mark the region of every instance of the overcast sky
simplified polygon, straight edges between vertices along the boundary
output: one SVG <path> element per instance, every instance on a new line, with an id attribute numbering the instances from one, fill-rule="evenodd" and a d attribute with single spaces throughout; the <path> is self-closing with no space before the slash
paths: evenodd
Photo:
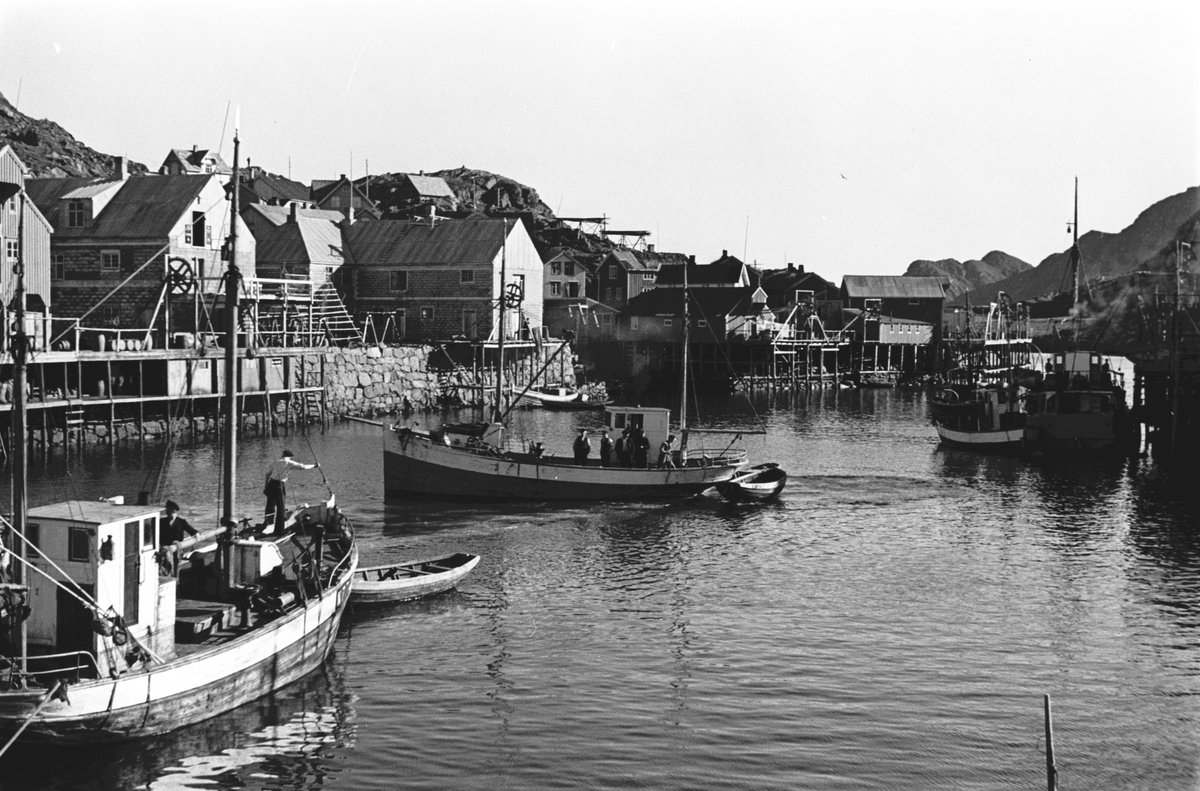
<path id="1" fill-rule="evenodd" d="M 1119 232 L 1150 204 L 1200 183 L 1200 2 L 736 2 L 712 3 L 352 2 L 64 3 L 0 0 L 0 91 L 28 115 L 55 120 L 90 147 L 158 167 L 170 147 L 231 147 L 227 107 L 240 106 L 243 156 L 304 182 L 351 173 L 432 170 L 465 165 L 502 174 L 536 188 L 550 208 L 565 216 L 608 215 L 612 227 L 650 230 L 659 246 L 711 260 L 725 250 L 772 268 L 792 260 L 837 281 L 844 274 L 901 274 L 913 259 L 977 258 L 997 248 L 1034 264 L 1067 246 L 1074 176 L 1080 177 L 1080 228 Z"/>

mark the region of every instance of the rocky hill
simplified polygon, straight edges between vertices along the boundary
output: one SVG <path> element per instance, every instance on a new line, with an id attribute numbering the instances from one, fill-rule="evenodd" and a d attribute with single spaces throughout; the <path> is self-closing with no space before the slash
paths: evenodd
<path id="1" fill-rule="evenodd" d="M 944 259 L 937 261 L 920 260 L 912 262 L 905 273 L 906 276 L 947 276 L 951 280 L 950 296 L 955 297 L 972 290 L 979 289 L 1022 272 L 1032 269 L 1031 265 L 1024 261 L 1000 251 L 991 251 L 982 258 L 960 262 L 955 259 Z"/>
<path id="2" fill-rule="evenodd" d="M 1088 281 L 1108 279 L 1125 275 L 1143 268 L 1162 255 L 1164 248 L 1173 247 L 1173 242 L 1189 223 L 1193 223 L 1200 214 L 1200 187 L 1195 187 L 1160 201 L 1139 214 L 1132 224 L 1117 234 L 1091 230 L 1080 237 L 1079 242 L 1084 276 Z M 1003 290 L 1017 300 L 1028 300 L 1055 294 L 1071 287 L 1068 271 L 1070 247 L 1051 255 L 1033 268 L 994 282 L 982 289 L 973 289 L 970 294 L 971 304 L 983 304 L 995 298 L 996 291 Z M 954 301 L 961 305 L 965 300 L 960 297 Z"/>
<path id="3" fill-rule="evenodd" d="M 115 156 L 99 153 L 77 140 L 57 123 L 45 119 L 35 120 L 21 113 L 0 94 L 0 146 L 10 144 L 18 156 L 30 170 L 32 176 L 107 176 L 114 172 L 116 165 Z M 128 162 L 129 172 L 146 172 L 146 166 L 139 163 Z"/>

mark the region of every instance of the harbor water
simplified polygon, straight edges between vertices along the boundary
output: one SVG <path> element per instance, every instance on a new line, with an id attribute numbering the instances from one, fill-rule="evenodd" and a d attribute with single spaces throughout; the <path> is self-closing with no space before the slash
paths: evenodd
<path id="1" fill-rule="evenodd" d="M 158 739 L 99 749 L 23 749 L 4 758 L 1 789 L 668 789 L 682 790 L 1001 789 L 1045 787 L 1042 695 L 1054 698 L 1056 751 L 1062 789 L 1194 789 L 1200 785 L 1200 495 L 1194 479 L 1144 460 L 991 458 L 939 448 L 923 392 L 833 389 L 795 396 L 723 398 L 700 403 L 699 423 L 710 428 L 767 428 L 744 441 L 753 461 L 777 460 L 791 476 L 779 503 L 733 506 L 708 497 L 668 503 L 623 502 L 564 506 L 384 500 L 379 428 L 343 422 L 324 434 L 242 442 L 239 499 L 245 513 L 260 511 L 263 470 L 286 446 L 303 462 L 316 458 L 358 531 L 364 565 L 466 550 L 483 558 L 458 591 L 427 600 L 350 612 L 324 671 L 254 704 Z M 33 506 L 71 497 L 132 496 L 158 473 L 160 445 L 52 459 L 31 470 Z M 165 474 L 165 490 L 198 528 L 218 512 L 219 449 L 208 445 L 178 448 Z M 599 426 L 600 413 L 517 413 L 512 434 L 567 455 L 575 426 Z M 292 473 L 289 502 L 315 501 L 327 493 L 319 471 Z M 732 438 L 718 433 L 691 443 L 721 446 Z"/>

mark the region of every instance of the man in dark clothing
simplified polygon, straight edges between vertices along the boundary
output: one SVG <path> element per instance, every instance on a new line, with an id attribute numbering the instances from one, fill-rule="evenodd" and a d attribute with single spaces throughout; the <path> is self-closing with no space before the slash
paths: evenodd
<path id="1" fill-rule="evenodd" d="M 617 440 L 615 448 L 618 466 L 623 467 L 629 467 L 631 459 L 631 447 L 628 427 L 622 431 L 621 435 Z"/>
<path id="2" fill-rule="evenodd" d="M 599 446 L 600 461 L 602 467 L 607 467 L 611 466 L 611 457 L 613 449 L 613 443 L 609 438 L 607 430 L 602 430 Z"/>
<path id="3" fill-rule="evenodd" d="M 576 465 L 586 465 L 588 456 L 591 449 L 590 441 L 588 437 L 588 433 L 586 429 L 580 429 L 580 433 L 573 443 L 574 459 Z"/>
<path id="4" fill-rule="evenodd" d="M 636 468 L 644 468 L 648 467 L 648 455 L 650 448 L 650 442 L 645 436 L 644 431 L 640 428 L 635 430 L 632 438 L 633 444 L 633 449 L 632 466 Z"/>
<path id="5" fill-rule="evenodd" d="M 674 435 L 670 435 L 667 439 L 662 442 L 660 446 L 658 464 L 659 468 L 675 468 L 673 457 L 673 449 Z"/>
<path id="6" fill-rule="evenodd" d="M 192 527 L 188 521 L 178 515 L 180 508 L 174 501 L 168 500 L 165 504 L 165 517 L 160 520 L 159 536 L 160 546 L 165 546 L 180 541 L 189 536 L 197 535 L 198 531 Z"/>

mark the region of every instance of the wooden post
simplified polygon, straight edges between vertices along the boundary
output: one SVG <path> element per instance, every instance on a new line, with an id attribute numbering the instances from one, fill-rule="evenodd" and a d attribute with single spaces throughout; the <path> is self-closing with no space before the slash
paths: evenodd
<path id="1" fill-rule="evenodd" d="M 1058 771 L 1055 764 L 1051 702 L 1050 697 L 1047 693 L 1044 697 L 1044 724 L 1046 744 L 1046 755 L 1047 787 L 1048 791 L 1057 791 L 1058 787 L 1057 779 Z"/>

